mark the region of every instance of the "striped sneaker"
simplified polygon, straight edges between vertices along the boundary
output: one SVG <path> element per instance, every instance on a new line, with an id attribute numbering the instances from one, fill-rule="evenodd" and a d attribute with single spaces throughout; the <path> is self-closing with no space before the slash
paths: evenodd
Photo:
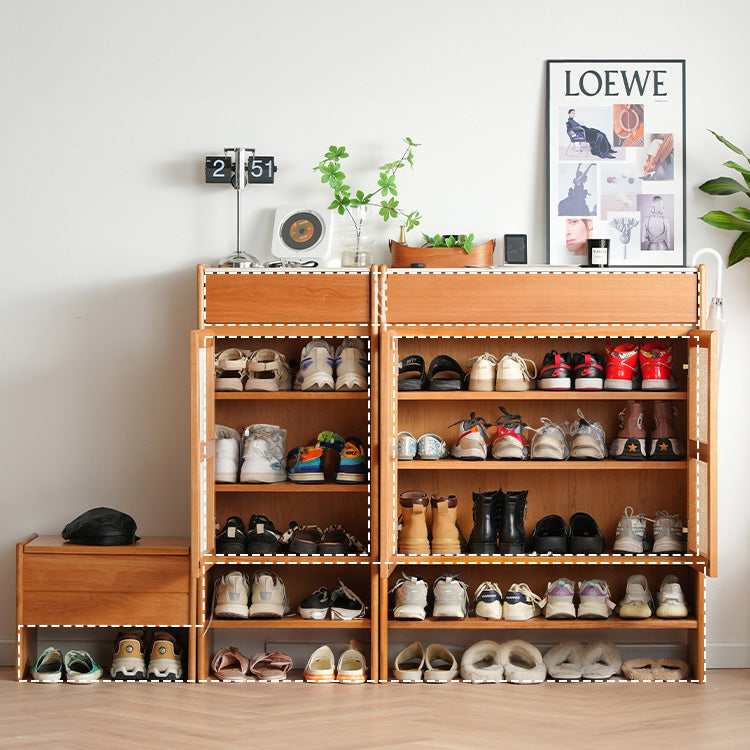
<path id="1" fill-rule="evenodd" d="M 340 459 L 335 481 L 338 483 L 364 483 L 367 479 L 367 463 L 362 442 L 356 437 L 348 437 L 345 442 L 344 447 L 340 454 Z"/>

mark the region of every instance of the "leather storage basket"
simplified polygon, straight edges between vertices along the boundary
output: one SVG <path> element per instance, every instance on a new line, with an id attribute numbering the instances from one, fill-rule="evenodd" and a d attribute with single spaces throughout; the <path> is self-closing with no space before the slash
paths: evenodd
<path id="1" fill-rule="evenodd" d="M 488 267 L 493 265 L 493 257 L 495 246 L 495 238 L 473 247 L 470 255 L 463 248 L 439 247 L 414 247 L 401 244 L 393 240 L 388 241 L 392 256 L 391 266 L 395 268 L 408 268 L 414 263 L 424 263 L 427 268 L 451 268 L 471 266 L 477 266 Z"/>

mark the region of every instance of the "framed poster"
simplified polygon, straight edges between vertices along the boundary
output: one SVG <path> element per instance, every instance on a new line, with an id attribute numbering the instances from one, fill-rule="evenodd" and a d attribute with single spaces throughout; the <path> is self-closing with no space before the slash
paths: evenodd
<path id="1" fill-rule="evenodd" d="M 548 208 L 547 235 L 547 263 L 554 265 L 585 265 L 587 238 L 610 238 L 609 266 L 685 266 L 685 60 L 551 60 L 547 62 Z"/>

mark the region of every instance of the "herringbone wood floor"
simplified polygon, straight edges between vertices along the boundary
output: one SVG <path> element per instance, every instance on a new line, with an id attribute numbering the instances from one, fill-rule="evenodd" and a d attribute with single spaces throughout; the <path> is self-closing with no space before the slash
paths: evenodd
<path id="1" fill-rule="evenodd" d="M 105 683 L 90 685 L 15 683 L 11 669 L 0 669 L 0 748 L 130 748 L 197 748 L 216 747 L 361 749 L 366 748 L 463 750 L 467 748 L 585 747 L 610 748 L 750 748 L 750 670 L 710 670 L 707 684 L 637 684 L 633 683 L 512 685 L 413 685 L 392 684 L 358 686 L 290 684 L 137 684 Z"/>

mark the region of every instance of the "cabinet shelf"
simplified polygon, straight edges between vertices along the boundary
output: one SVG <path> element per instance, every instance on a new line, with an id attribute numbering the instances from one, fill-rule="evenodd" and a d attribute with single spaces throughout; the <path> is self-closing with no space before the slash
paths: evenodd
<path id="1" fill-rule="evenodd" d="M 512 461 L 491 460 L 481 461 L 473 461 L 454 459 L 441 459 L 439 460 L 425 460 L 397 461 L 398 471 L 470 470 L 475 471 L 601 471 L 663 471 L 668 470 L 685 471 L 687 464 L 686 460 L 670 461 L 653 461 L 579 460 L 565 460 L 561 461 L 545 460 L 534 461 L 530 460 Z"/>
<path id="2" fill-rule="evenodd" d="M 367 401 L 370 396 L 368 391 L 314 391 L 286 391 L 264 392 L 231 392 L 214 392 L 215 400 L 224 400 L 243 401 L 247 400 L 270 401 L 288 400 L 315 401 L 337 400 L 350 401 Z"/>
<path id="3" fill-rule="evenodd" d="M 494 620 L 472 617 L 460 620 L 450 620 L 428 617 L 424 620 L 389 620 L 388 625 L 389 629 L 441 629 L 477 630 L 500 629 L 529 629 L 552 630 L 568 629 L 573 630 L 599 630 L 603 629 L 642 630 L 695 630 L 698 626 L 697 618 L 663 619 L 652 617 L 640 620 L 627 620 L 614 616 L 604 620 L 558 619 L 547 620 L 542 616 L 523 621 Z"/>
<path id="4" fill-rule="evenodd" d="M 372 627 L 370 618 L 349 620 L 315 620 L 303 619 L 298 614 L 283 618 L 277 619 L 258 619 L 222 620 L 214 618 L 211 623 L 210 629 L 244 629 L 273 628 L 274 630 L 282 628 L 297 629 L 357 629 L 368 630 Z"/>
<path id="5" fill-rule="evenodd" d="M 500 400 L 513 401 L 621 401 L 636 399 L 641 401 L 660 400 L 687 401 L 687 391 L 541 391 L 533 390 L 531 391 L 419 391 L 413 392 L 401 391 L 397 392 L 398 401 L 443 401 L 447 398 L 453 401 L 496 401 Z"/>
<path id="6" fill-rule="evenodd" d="M 348 555 L 323 555 L 319 554 L 305 555 L 277 555 L 273 554 L 257 555 L 234 555 L 209 554 L 201 556 L 204 565 L 228 564 L 259 564 L 263 565 L 288 564 L 304 565 L 324 563 L 328 565 L 343 564 L 358 564 L 371 565 L 377 561 L 371 556 L 365 554 L 361 555 L 352 554 Z"/>
<path id="7" fill-rule="evenodd" d="M 368 494 L 369 484 L 337 484 L 333 483 L 307 484 L 288 482 L 278 483 L 255 484 L 243 483 L 217 483 L 214 490 L 218 493 L 286 493 L 303 494 L 326 493 L 350 493 Z"/>
<path id="8" fill-rule="evenodd" d="M 392 559 L 393 564 L 402 565 L 436 564 L 445 565 L 601 565 L 686 565 L 701 567 L 707 564 L 706 558 L 693 553 L 681 555 L 643 554 L 615 554 L 587 555 L 582 554 L 544 555 L 530 553 L 521 555 L 474 555 L 470 554 L 454 555 L 412 555 L 398 554 Z"/>

